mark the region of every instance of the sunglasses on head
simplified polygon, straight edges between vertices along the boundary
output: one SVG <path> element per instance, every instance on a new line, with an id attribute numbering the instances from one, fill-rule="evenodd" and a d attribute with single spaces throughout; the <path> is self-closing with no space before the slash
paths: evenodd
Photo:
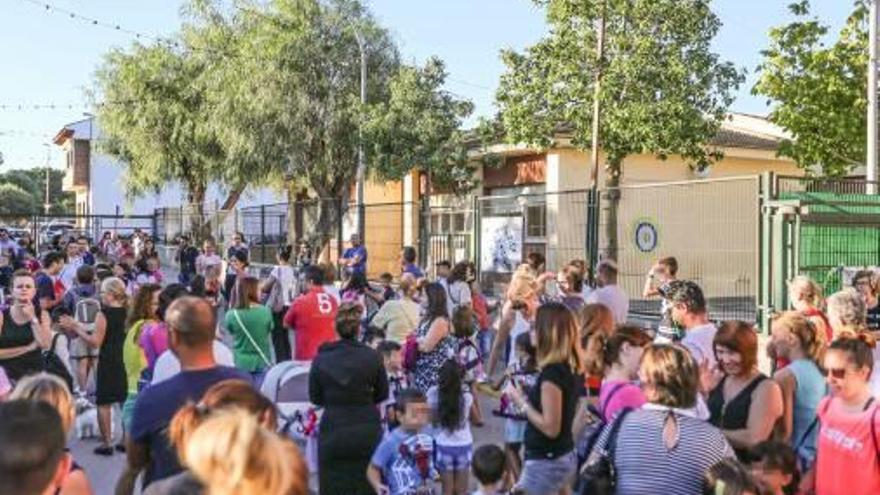
<path id="1" fill-rule="evenodd" d="M 836 379 L 844 379 L 848 370 L 845 368 L 831 368 L 822 370 L 824 376 L 831 376 Z"/>

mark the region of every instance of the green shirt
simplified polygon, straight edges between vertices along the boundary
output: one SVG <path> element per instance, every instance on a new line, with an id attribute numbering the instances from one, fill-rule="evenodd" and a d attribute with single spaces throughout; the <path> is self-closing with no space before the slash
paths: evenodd
<path id="1" fill-rule="evenodd" d="M 123 344 L 123 360 L 125 367 L 127 379 L 128 392 L 136 395 L 138 382 L 143 369 L 147 367 L 147 361 L 143 351 L 138 342 L 144 324 L 150 320 L 141 320 L 132 325 L 126 334 Z"/>
<path id="2" fill-rule="evenodd" d="M 225 319 L 226 326 L 233 338 L 233 354 L 236 368 L 246 371 L 254 371 L 265 370 L 269 367 L 262 358 L 261 354 L 271 361 L 271 332 L 274 326 L 274 321 L 271 311 L 266 306 L 259 305 L 246 309 L 233 309 L 227 312 Z M 254 346 L 251 339 L 259 346 L 260 352 Z M 242 323 L 247 329 L 242 329 Z"/>

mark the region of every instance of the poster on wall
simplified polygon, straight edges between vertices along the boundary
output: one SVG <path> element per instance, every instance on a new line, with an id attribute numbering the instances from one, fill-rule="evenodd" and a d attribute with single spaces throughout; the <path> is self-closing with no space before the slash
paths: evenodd
<path id="1" fill-rule="evenodd" d="M 481 271 L 505 273 L 513 272 L 522 260 L 522 246 L 523 220 L 521 216 L 511 216 L 507 217 L 485 217 L 481 219 Z"/>

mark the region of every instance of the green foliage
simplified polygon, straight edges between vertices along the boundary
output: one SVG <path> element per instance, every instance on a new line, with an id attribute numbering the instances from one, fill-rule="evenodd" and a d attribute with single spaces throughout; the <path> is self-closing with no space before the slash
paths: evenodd
<path id="1" fill-rule="evenodd" d="M 210 123 L 205 77 L 211 74 L 205 61 L 185 51 L 178 51 L 164 45 L 148 47 L 136 43 L 130 51 L 112 50 L 96 74 L 99 95 L 109 103 L 99 108 L 98 116 L 104 135 L 103 150 L 126 164 L 124 173 L 127 196 L 133 197 L 160 190 L 171 181 L 180 181 L 188 192 L 190 203 L 201 207 L 208 182 L 218 176 L 226 163 L 223 148 Z"/>
<path id="2" fill-rule="evenodd" d="M 803 0 L 788 7 L 798 20 L 770 30 L 770 47 L 763 52 L 764 59 L 759 68 L 760 78 L 753 89 L 753 93 L 767 96 L 772 107 L 769 119 L 792 134 L 792 139 L 783 142 L 779 154 L 792 158 L 802 168 L 821 167 L 822 172 L 829 175 L 843 175 L 853 167 L 864 163 L 866 152 L 866 108 L 868 48 L 867 5 L 865 1 L 856 1 L 854 10 L 834 43 L 827 47 L 825 41 L 830 28 L 810 15 L 809 1 Z"/>
<path id="3" fill-rule="evenodd" d="M 38 204 L 32 195 L 17 185 L 10 183 L 0 183 L 0 215 L 30 215 L 36 213 L 38 208 Z"/>
<path id="4" fill-rule="evenodd" d="M 600 94 L 602 111 L 600 134 L 602 149 L 608 155 L 609 179 L 616 181 L 621 161 L 630 154 L 653 153 L 662 158 L 679 153 L 698 170 L 707 166 L 719 156 L 705 146 L 717 132 L 743 76 L 731 63 L 722 61 L 711 49 L 711 43 L 721 24 L 706 0 L 546 0 L 538 3 L 546 6 L 550 34 L 523 53 L 506 51 L 501 55 L 508 69 L 502 77 L 497 96 L 508 141 L 547 147 L 552 146 L 554 133 L 563 126 L 571 131 L 572 143 L 583 150 L 591 145 L 595 73 L 601 68 L 603 75 Z M 596 54 L 597 24 L 604 5 L 606 16 L 605 60 L 599 61 Z"/>
<path id="5" fill-rule="evenodd" d="M 32 213 L 42 213 L 45 200 L 45 190 L 46 168 L 32 168 L 30 169 L 16 169 L 10 170 L 0 175 L 0 184 L 9 184 L 17 187 L 28 194 L 31 199 L 26 204 L 25 209 Z M 75 194 L 68 192 L 63 192 L 62 187 L 64 172 L 56 169 L 49 169 L 50 174 L 49 178 L 50 188 L 49 195 L 50 213 L 57 214 L 69 214 L 75 210 Z M 14 205 L 9 207 L 15 209 Z"/>
<path id="6" fill-rule="evenodd" d="M 0 175 L 0 183 L 5 183 L 14 184 L 32 196 L 37 198 L 41 198 L 41 203 L 45 195 L 45 177 L 40 181 L 26 170 L 10 170 Z"/>

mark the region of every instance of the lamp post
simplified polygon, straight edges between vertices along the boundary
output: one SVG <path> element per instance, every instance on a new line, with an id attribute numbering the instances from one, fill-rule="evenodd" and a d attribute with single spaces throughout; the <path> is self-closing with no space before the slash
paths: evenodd
<path id="1" fill-rule="evenodd" d="M 45 174 L 45 187 L 44 210 L 44 214 L 48 216 L 49 214 L 51 204 L 50 201 L 50 174 L 51 152 L 51 145 L 48 143 L 43 143 L 43 146 L 47 148 L 47 152 Z"/>
<path id="2" fill-rule="evenodd" d="M 356 172 L 356 196 L 357 218 L 357 230 L 362 242 L 364 242 L 365 236 L 365 209 L 364 205 L 365 195 L 365 182 L 366 166 L 363 142 L 362 123 L 359 127 L 358 162 Z M 367 66 L 366 43 L 358 28 L 352 24 L 351 26 L 357 41 L 360 57 L 360 96 L 361 102 L 364 106 L 367 101 L 367 90 L 366 86 L 367 76 Z"/>

